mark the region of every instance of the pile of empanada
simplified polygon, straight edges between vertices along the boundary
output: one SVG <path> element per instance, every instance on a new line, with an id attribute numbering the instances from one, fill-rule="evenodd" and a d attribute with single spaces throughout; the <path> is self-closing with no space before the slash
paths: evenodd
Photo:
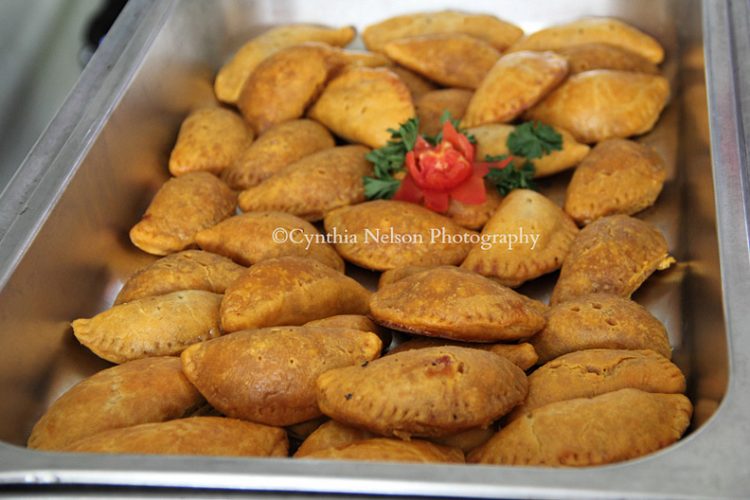
<path id="1" fill-rule="evenodd" d="M 110 310 L 71 323 L 77 340 L 97 355 L 117 365 L 85 379 L 56 400 L 36 424 L 27 443 L 35 449 L 67 451 L 252 456 L 389 461 L 568 466 L 598 465 L 639 457 L 676 442 L 689 427 L 692 409 L 682 371 L 670 361 L 672 351 L 665 325 L 630 297 L 652 274 L 675 261 L 660 230 L 632 216 L 655 203 L 667 178 L 660 154 L 633 137 L 651 130 L 669 99 L 669 83 L 659 72 L 664 50 L 654 38 L 616 19 L 588 18 L 525 35 L 519 27 L 491 15 L 444 11 L 396 16 L 363 29 L 364 52 L 345 49 L 357 34 L 352 27 L 332 28 L 302 24 L 276 27 L 246 43 L 221 69 L 214 83 L 218 105 L 192 111 L 183 122 L 169 160 L 171 179 L 162 186 L 129 236 L 138 248 L 159 258 L 126 281 Z M 522 120 L 541 120 L 562 136 L 562 147 L 534 161 L 537 178 L 575 168 L 562 207 L 537 190 L 517 189 L 504 196 L 492 191 L 480 205 L 452 203 L 444 214 L 402 200 L 366 200 L 362 179 L 374 172 L 367 153 L 386 144 L 402 122 L 417 116 L 421 133 L 436 134 L 446 109 L 476 138 L 477 157 L 508 154 L 507 140 Z M 549 305 L 525 295 L 520 285 L 560 271 Z M 365 286 L 367 273 L 380 273 L 376 291 Z"/>

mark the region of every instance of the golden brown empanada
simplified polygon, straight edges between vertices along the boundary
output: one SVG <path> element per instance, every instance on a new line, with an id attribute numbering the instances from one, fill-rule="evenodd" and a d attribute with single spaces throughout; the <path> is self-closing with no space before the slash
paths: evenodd
<path id="1" fill-rule="evenodd" d="M 564 57 L 552 52 L 519 52 L 502 56 L 492 68 L 475 92 L 469 104 L 461 123 L 463 127 L 474 127 L 479 125 L 512 121 L 524 111 L 535 104 L 559 84 L 567 74 L 567 63 Z"/>
<path id="2" fill-rule="evenodd" d="M 420 273 L 429 269 L 435 266 L 425 266 L 411 265 L 390 269 L 382 272 L 378 281 L 378 289 L 412 275 Z"/>
<path id="3" fill-rule="evenodd" d="M 628 298 L 654 271 L 668 268 L 675 261 L 668 253 L 667 244 L 662 234 L 654 227 L 648 223 L 626 215 L 613 215 L 598 219 L 581 230 L 571 246 L 570 250 L 563 263 L 559 277 L 551 297 L 551 304 L 561 303 L 591 293 L 607 293 Z"/>
<path id="4" fill-rule="evenodd" d="M 207 171 L 214 174 L 218 174 L 226 168 L 230 166 L 251 143 L 254 136 L 253 132 L 238 114 L 230 110 L 218 107 L 210 107 L 196 110 L 190 113 L 181 125 L 177 140 L 169 159 L 169 170 L 172 175 L 177 176 L 196 171 Z"/>
<path id="5" fill-rule="evenodd" d="M 102 432 L 78 441 L 67 447 L 65 451 L 80 452 L 146 454 L 236 456 L 287 457 L 288 443 L 286 434 L 283 429 L 229 418 L 217 417 L 192 417 L 165 422 L 145 424 Z"/>
<path id="6" fill-rule="evenodd" d="M 365 45 L 372 51 L 383 51 L 387 43 L 393 40 L 422 35 L 440 33 L 460 33 L 478 38 L 490 44 L 498 51 L 503 51 L 514 43 L 523 35 L 523 31 L 518 27 L 491 15 L 483 14 L 475 14 L 451 10 L 416 13 L 392 17 L 367 27 L 362 34 Z"/>
<path id="7" fill-rule="evenodd" d="M 447 346 L 412 350 L 384 357 L 368 363 L 330 370 L 319 376 L 317 382 L 317 399 L 320 411 L 340 422 L 387 436 L 396 436 L 407 440 L 412 436 L 443 436 L 478 427 L 486 427 L 524 400 L 527 390 L 526 374 L 505 358 L 481 350 Z"/>
<path id="8" fill-rule="evenodd" d="M 341 258 L 312 224 L 293 215 L 281 212 L 250 212 L 228 218 L 215 226 L 202 231 L 196 235 L 196 241 L 200 247 L 207 251 L 226 256 L 237 262 L 248 266 L 267 259 L 285 256 L 298 256 L 312 258 L 338 271 L 344 272 L 344 264 Z"/>
<path id="9" fill-rule="evenodd" d="M 576 169 L 568 186 L 564 207 L 566 212 L 579 223 L 587 224 L 603 216 L 615 214 L 634 214 L 652 205 L 660 194 L 666 177 L 666 166 L 660 155 L 650 146 L 623 139 L 609 139 L 598 144 Z"/>
<path id="10" fill-rule="evenodd" d="M 343 49 L 331 47 L 331 59 L 336 67 L 354 66 L 367 67 L 373 67 L 390 66 L 394 63 L 382 53 L 358 50 Z"/>
<path id="11" fill-rule="evenodd" d="M 259 64 L 249 77 L 236 104 L 245 118 L 256 132 L 260 134 L 277 124 L 302 117 L 309 104 L 313 103 L 325 86 L 331 67 L 331 52 L 326 45 L 311 42 L 282 49 Z"/>
<path id="12" fill-rule="evenodd" d="M 567 58 L 570 74 L 575 74 L 596 69 L 605 69 L 637 72 L 651 74 L 658 74 L 659 70 L 656 65 L 640 55 L 636 53 L 609 43 L 588 43 L 563 47 L 555 50 Z"/>
<path id="13" fill-rule="evenodd" d="M 670 92 L 668 80 L 662 76 L 611 70 L 593 70 L 571 76 L 561 85 L 535 106 L 527 111 L 523 118 L 530 120 L 539 120 L 546 123 L 564 128 L 573 134 L 577 140 L 587 143 L 599 142 L 609 138 L 639 135 L 651 130 L 667 102 Z"/>
<path id="14" fill-rule="evenodd" d="M 634 27 L 616 19 L 603 17 L 589 17 L 575 21 L 546 28 L 531 34 L 519 40 L 511 47 L 510 51 L 530 50 L 534 51 L 547 50 L 556 50 L 572 46 L 594 43 L 606 43 L 629 51 L 639 55 L 654 64 L 662 62 L 664 55 L 663 48 L 656 40 Z"/>
<path id="15" fill-rule="evenodd" d="M 547 155 L 533 160 L 536 178 L 548 176 L 573 167 L 586 157 L 590 150 L 588 145 L 580 143 L 568 132 L 560 127 L 554 128 L 562 136 L 562 150 L 554 150 Z M 509 154 L 507 143 L 508 136 L 515 130 L 514 126 L 506 124 L 490 124 L 469 129 L 469 132 L 477 139 L 476 150 L 476 158 L 483 159 L 487 156 L 497 156 Z"/>
<path id="16" fill-rule="evenodd" d="M 623 389 L 591 398 L 581 398 L 549 404 L 533 411 L 503 428 L 486 444 L 470 454 L 467 461 L 474 463 L 516 465 L 581 466 L 597 465 L 627 460 L 645 455 L 667 446 L 679 439 L 689 425 L 693 407 L 686 397 L 680 394 L 655 394 L 633 389 Z"/>
<path id="17" fill-rule="evenodd" d="M 441 85 L 472 89 L 476 89 L 500 57 L 500 53 L 490 44 L 474 37 L 458 33 L 438 33 L 394 40 L 385 45 L 384 50 L 388 56 L 399 64 Z"/>
<path id="18" fill-rule="evenodd" d="M 550 403 L 578 398 L 588 398 L 626 388 L 632 388 L 655 393 L 685 393 L 685 378 L 680 369 L 666 358 L 650 350 L 591 349 L 566 354 L 548 362 L 533 372 L 529 377 L 529 390 L 526 399 L 506 417 L 506 422 L 522 417 L 535 409 Z"/>
<path id="19" fill-rule="evenodd" d="M 342 328 L 303 327 L 282 327 L 240 331 L 187 348 L 182 355 L 183 369 L 188 378 L 206 398 L 209 403 L 225 415 L 271 425 L 293 425 L 321 415 L 316 402 L 315 380 L 320 374 L 332 369 L 358 364 L 374 359 L 379 355 L 382 347 L 380 339 L 372 333 Z"/>
<path id="20" fill-rule="evenodd" d="M 540 193 L 526 189 L 516 189 L 505 197 L 482 231 L 482 237 L 487 240 L 473 247 L 460 267 L 490 277 L 494 277 L 503 285 L 515 287 L 527 281 L 559 269 L 578 231 L 574 222 L 561 208 Z M 517 242 L 503 240 L 515 236 Z"/>
<path id="21" fill-rule="evenodd" d="M 493 437 L 496 432 L 494 425 L 486 428 L 479 427 L 461 432 L 453 435 L 438 437 L 431 437 L 428 441 L 441 445 L 459 449 L 466 453 L 468 453 L 489 441 Z"/>
<path id="22" fill-rule="evenodd" d="M 273 28 L 252 39 L 243 45 L 231 59 L 219 70 L 214 85 L 216 96 L 220 101 L 233 104 L 237 102 L 248 78 L 257 66 L 270 55 L 284 48 L 312 41 L 322 42 L 330 45 L 343 47 L 353 40 L 356 33 L 354 27 L 331 28 L 307 24 L 293 24 Z"/>
<path id="23" fill-rule="evenodd" d="M 370 316 L 381 325 L 398 330 L 423 335 L 459 340 L 485 342 L 515 340 L 531 336 L 544 326 L 546 308 L 544 304 L 521 295 L 495 281 L 470 271 L 444 265 L 405 277 L 379 289 L 370 299 Z"/>
<path id="24" fill-rule="evenodd" d="M 398 66 L 392 66 L 387 69 L 397 75 L 399 79 L 407 87 L 414 102 L 426 93 L 431 92 L 437 89 L 437 86 L 431 82 L 415 73 L 405 68 Z"/>
<path id="25" fill-rule="evenodd" d="M 54 402 L 35 425 L 28 440 L 28 447 L 43 450 L 60 450 L 75 441 L 102 431 L 153 422 L 159 422 L 182 417 L 190 413 L 205 401 L 183 375 L 179 357 L 157 357 L 133 361 L 101 371 L 75 385 Z"/>
<path id="26" fill-rule="evenodd" d="M 324 416 L 320 416 L 315 418 L 285 427 L 286 430 L 290 439 L 301 441 L 305 439 L 324 423 L 330 420 Z"/>
<path id="27" fill-rule="evenodd" d="M 468 229 L 477 230 L 482 228 L 487 222 L 500 204 L 502 198 L 494 186 L 486 185 L 486 201 L 480 204 L 465 204 L 453 199 L 450 200 L 448 210 L 445 215 L 459 225 Z"/>
<path id="28" fill-rule="evenodd" d="M 366 316 L 353 314 L 344 314 L 316 320 L 305 323 L 305 326 L 345 328 L 370 332 L 379 336 L 385 349 L 391 344 L 392 338 L 390 331 L 380 327 Z"/>
<path id="29" fill-rule="evenodd" d="M 442 129 L 441 118 L 447 110 L 453 119 L 460 120 L 463 116 L 473 93 L 469 90 L 454 88 L 449 88 L 428 92 L 415 99 L 415 104 L 416 114 L 419 119 L 419 129 L 420 133 L 428 135 L 437 135 Z"/>
<path id="30" fill-rule="evenodd" d="M 538 357 L 533 346 L 527 342 L 516 344 L 512 344 L 490 343 L 491 344 L 462 342 L 430 337 L 414 337 L 411 339 L 401 343 L 393 349 L 388 352 L 388 355 L 415 349 L 419 349 L 428 347 L 447 346 L 454 346 L 479 349 L 487 351 L 504 357 L 520 368 L 525 371 L 535 365 L 538 361 Z"/>
<path id="31" fill-rule="evenodd" d="M 221 304 L 221 324 L 224 331 L 229 332 L 245 329 L 282 325 L 300 325 L 313 320 L 340 314 L 367 314 L 368 308 L 369 292 L 354 280 L 313 259 L 301 257 L 281 257 L 263 261 L 253 266 L 238 280 L 227 289 Z"/>
<path id="32" fill-rule="evenodd" d="M 231 188 L 239 190 L 250 188 L 265 180 L 296 161 L 324 149 L 332 148 L 335 144 L 332 136 L 323 126 L 312 120 L 302 119 L 284 122 L 272 127 L 265 132 L 252 144 L 247 148 L 233 164 L 222 172 L 221 177 Z"/>
<path id="33" fill-rule="evenodd" d="M 549 311 L 545 327 L 530 340 L 539 356 L 539 362 L 544 363 L 570 352 L 597 348 L 610 349 L 650 349 L 669 359 L 672 355 L 666 330 L 659 320 L 650 314 L 648 310 L 629 299 L 606 294 L 591 294 L 575 298 L 552 307 Z"/>
<path id="34" fill-rule="evenodd" d="M 409 90 L 396 74 L 385 68 L 352 67 L 343 71 L 329 83 L 318 100 L 309 111 L 309 116 L 325 125 L 335 134 L 351 142 L 360 143 L 375 148 L 383 147 L 390 138 L 389 128 L 398 129 L 400 124 L 415 116 L 415 110 Z"/>
<path id="35" fill-rule="evenodd" d="M 336 249 L 345 260 L 367 269 L 384 270 L 411 265 L 433 266 L 444 264 L 458 264 L 464 259 L 472 245 L 469 239 L 475 232 L 462 228 L 450 219 L 416 204 L 390 200 L 376 200 L 330 212 L 325 218 L 326 232 L 348 235 L 349 239 L 341 238 L 333 242 Z"/>
<path id="36" fill-rule="evenodd" d="M 89 319 L 77 319 L 72 322 L 73 331 L 78 341 L 100 357 L 114 363 L 119 363 L 147 357 L 176 355 L 191 344 L 219 336 L 221 332 L 219 325 L 219 307 L 222 299 L 222 295 L 200 290 L 186 290 L 153 297 L 146 297 L 113 307 Z"/>
<path id="37" fill-rule="evenodd" d="M 240 193 L 239 204 L 243 211 L 279 211 L 293 214 L 305 220 L 314 221 L 321 220 L 330 210 L 365 201 L 362 176 L 372 175 L 372 165 L 365 157 L 369 150 L 361 146 L 351 145 L 326 149 L 305 157 L 289 165 L 272 177 L 255 186 Z"/>
<path id="38" fill-rule="evenodd" d="M 161 258 L 153 263 L 138 271 L 127 280 L 114 301 L 115 305 L 146 297 L 161 295 L 182 290 L 203 290 L 223 294 L 226 287 L 238 278 L 246 269 L 226 258 L 215 254 L 198 250 L 187 250 Z"/>
<path id="39" fill-rule="evenodd" d="M 403 462 L 428 463 L 464 463 L 464 454 L 460 449 L 437 445 L 428 441 L 418 440 L 403 441 L 399 439 L 381 438 L 375 438 L 367 440 L 358 441 L 341 448 L 326 448 L 308 454 L 301 458 L 318 459 L 359 460 L 366 461 Z"/>
<path id="40" fill-rule="evenodd" d="M 296 458 L 301 458 L 318 451 L 333 448 L 341 448 L 358 441 L 375 438 L 378 436 L 364 429 L 360 429 L 345 425 L 334 420 L 329 420 L 316 429 L 300 446 L 294 456 Z"/>
<path id="41" fill-rule="evenodd" d="M 142 218 L 130 231 L 130 238 L 134 245 L 148 253 L 156 255 L 164 255 L 186 249 L 194 245 L 194 237 L 197 232 L 211 226 L 228 217 L 236 210 L 236 195 L 223 182 L 207 172 L 193 172 L 182 176 L 168 180 L 157 192 Z"/>

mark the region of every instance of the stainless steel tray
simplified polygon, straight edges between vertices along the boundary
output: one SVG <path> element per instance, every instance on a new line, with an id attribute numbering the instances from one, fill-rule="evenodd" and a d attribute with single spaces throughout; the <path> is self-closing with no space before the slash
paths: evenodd
<path id="1" fill-rule="evenodd" d="M 38 452 L 22 448 L 31 426 L 49 403 L 77 381 L 106 365 L 75 342 L 68 321 L 105 309 L 128 274 L 152 259 L 130 246 L 127 233 L 167 174 L 165 165 L 180 122 L 190 108 L 211 98 L 211 80 L 219 64 L 245 39 L 270 25 L 299 21 L 362 26 L 393 14 L 444 7 L 428 0 L 308 0 L 208 1 L 194 0 L 133 0 L 129 4 L 65 104 L 0 199 L 0 439 L 0 484 L 22 488 L 37 485 L 176 487 L 255 491 L 486 497 L 742 497 L 750 494 L 750 424 L 746 418 L 750 407 L 750 253 L 748 249 L 748 153 L 741 130 L 750 124 L 750 107 L 741 89 L 750 89 L 749 63 L 737 55 L 750 51 L 747 35 L 748 4 L 726 0 L 606 0 L 517 2 L 510 0 L 446 2 L 462 9 L 491 12 L 522 25 L 527 31 L 585 15 L 611 15 L 623 18 L 660 38 L 669 55 L 664 67 L 673 82 L 673 99 L 656 130 L 641 139 L 657 147 L 667 159 L 673 174 L 656 208 L 641 215 L 663 229 L 681 265 L 652 279 L 635 297 L 668 325 L 676 361 L 688 375 L 689 393 L 697 408 L 691 433 L 677 444 L 653 455 L 621 464 L 577 470 L 511 467 L 381 464 L 260 459 L 90 455 Z M 564 179 L 542 185 L 552 197 L 560 196 Z M 525 291 L 537 295 L 543 287 L 530 285 Z"/>

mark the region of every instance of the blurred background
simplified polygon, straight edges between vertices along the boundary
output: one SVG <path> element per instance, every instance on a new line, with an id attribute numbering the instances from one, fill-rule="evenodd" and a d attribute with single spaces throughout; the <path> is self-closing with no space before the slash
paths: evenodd
<path id="1" fill-rule="evenodd" d="M 0 0 L 0 93 L 0 193 L 3 189 L 64 101 L 83 69 L 125 4 L 128 0 Z"/>

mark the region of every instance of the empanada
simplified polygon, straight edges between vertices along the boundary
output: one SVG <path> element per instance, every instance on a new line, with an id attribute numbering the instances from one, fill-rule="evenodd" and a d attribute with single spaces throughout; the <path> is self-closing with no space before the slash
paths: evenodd
<path id="1" fill-rule="evenodd" d="M 221 177 L 233 189 L 241 190 L 255 186 L 278 172 L 287 166 L 304 157 L 324 149 L 332 148 L 335 144 L 332 136 L 323 126 L 312 120 L 302 119 L 284 122 L 272 127 L 265 132 L 243 152 L 236 161 L 222 172 Z"/>
<path id="2" fill-rule="evenodd" d="M 315 380 L 320 374 L 332 369 L 367 362 L 379 356 L 382 346 L 380 339 L 374 334 L 353 329 L 305 327 L 282 327 L 240 331 L 187 348 L 182 355 L 183 369 L 187 377 L 200 391 L 211 405 L 226 415 L 266 424 L 283 426 L 299 423 L 321 415 L 316 402 Z"/>
<path id="3" fill-rule="evenodd" d="M 586 157 L 590 150 L 588 145 L 580 143 L 568 132 L 560 127 L 554 128 L 562 136 L 562 149 L 553 151 L 542 157 L 533 160 L 536 178 L 548 176 L 573 167 L 578 164 Z M 507 143 L 508 136 L 515 130 L 514 126 L 506 124 L 490 124 L 472 128 L 468 130 L 477 139 L 476 150 L 476 157 L 482 159 L 486 156 L 496 156 L 509 154 Z"/>
<path id="4" fill-rule="evenodd" d="M 172 175 L 177 176 L 196 171 L 207 171 L 214 174 L 218 174 L 226 168 L 230 166 L 251 143 L 254 136 L 253 132 L 238 114 L 230 110 L 218 107 L 211 107 L 196 110 L 190 113 L 181 125 L 177 140 L 169 159 L 169 170 Z"/>
<path id="5" fill-rule="evenodd" d="M 552 52 L 518 52 L 502 56 L 492 68 L 475 92 L 468 106 L 461 123 L 463 127 L 474 127 L 482 124 L 509 122 L 535 104 L 559 84 L 567 74 L 567 62 L 564 57 Z"/>
<path id="6" fill-rule="evenodd" d="M 491 15 L 483 14 L 476 14 L 451 10 L 426 12 L 395 16 L 367 27 L 362 34 L 365 45 L 372 51 L 383 51 L 388 42 L 403 38 L 436 33 L 460 33 L 478 38 L 492 45 L 497 51 L 504 51 L 522 36 L 523 32 L 519 27 Z"/>
<path id="7" fill-rule="evenodd" d="M 530 340 L 538 355 L 540 363 L 545 363 L 564 354 L 576 351 L 599 348 L 608 349 L 650 349 L 669 359 L 671 355 L 671 349 L 665 327 L 643 307 L 629 299 L 606 294 L 592 294 L 574 298 L 549 309 L 546 326 Z"/>
<path id="8" fill-rule="evenodd" d="M 133 361 L 101 371 L 75 385 L 54 402 L 35 425 L 28 440 L 28 447 L 43 450 L 60 450 L 75 441 L 102 431 L 153 422 L 159 422 L 184 417 L 204 402 L 203 398 L 183 375 L 179 357 L 157 357 Z"/>
<path id="9" fill-rule="evenodd" d="M 527 390 L 526 374 L 507 359 L 481 350 L 446 346 L 412 350 L 384 357 L 368 363 L 328 371 L 319 376 L 317 382 L 317 403 L 323 413 L 340 422 L 387 436 L 396 436 L 407 440 L 412 436 L 443 436 L 478 427 L 486 427 L 524 400 Z"/>
<path id="10" fill-rule="evenodd" d="M 387 69 L 397 75 L 399 79 L 408 89 L 413 101 L 414 102 L 426 93 L 431 92 L 437 89 L 436 85 L 415 73 L 405 68 L 398 66 L 392 66 Z"/>
<path id="11" fill-rule="evenodd" d="M 345 260 L 367 269 L 384 270 L 413 265 L 432 266 L 446 264 L 458 264 L 464 259 L 471 247 L 470 237 L 477 234 L 461 227 L 448 218 L 413 203 L 388 200 L 376 200 L 330 212 L 325 218 L 326 232 L 348 235 L 348 239 L 341 238 L 333 242 L 336 249 Z"/>
<path id="12" fill-rule="evenodd" d="M 666 358 L 650 350 L 591 349 L 570 353 L 559 357 L 545 364 L 533 372 L 529 377 L 529 390 L 526 399 L 506 417 L 506 422 L 522 417 L 535 409 L 550 403 L 578 398 L 588 398 L 626 388 L 632 388 L 655 393 L 685 393 L 685 378 L 680 369 Z"/>
<path id="13" fill-rule="evenodd" d="M 385 45 L 384 50 L 387 55 L 399 64 L 412 70 L 433 81 L 445 86 L 476 89 L 500 57 L 500 53 L 488 43 L 474 37 L 458 33 L 438 33 L 394 40 Z"/>
<path id="14" fill-rule="evenodd" d="M 223 182 L 207 172 L 193 172 L 177 178 L 173 178 L 164 183 L 154 197 L 142 218 L 130 231 L 130 238 L 134 245 L 148 253 L 156 255 L 164 255 L 186 249 L 194 245 L 194 237 L 197 232 L 211 226 L 228 217 L 236 210 L 236 195 Z"/>
<path id="15" fill-rule="evenodd" d="M 654 227 L 648 223 L 626 215 L 613 215 L 598 219 L 581 230 L 571 246 L 570 250 L 563 263 L 559 277 L 551 297 L 551 304 L 561 303 L 591 293 L 607 293 L 628 298 L 654 271 L 666 269 L 675 261 L 669 254 L 666 241 L 661 233 Z"/>
<path id="16" fill-rule="evenodd" d="M 145 424 L 102 432 L 78 441 L 67 447 L 65 451 L 103 453 L 230 456 L 286 457 L 288 452 L 288 442 L 284 429 L 229 418 L 217 417 L 193 417 L 165 422 Z"/>
<path id="17" fill-rule="evenodd" d="M 603 17 L 589 17 L 543 29 L 518 40 L 509 50 L 514 51 L 529 50 L 535 51 L 546 50 L 554 50 L 591 43 L 606 43 L 629 51 L 639 55 L 654 64 L 662 62 L 664 55 L 664 50 L 656 40 L 634 27 L 616 19 Z"/>
<path id="18" fill-rule="evenodd" d="M 441 446 L 427 441 L 419 440 L 404 441 L 399 439 L 379 438 L 367 439 L 369 440 L 358 441 L 341 448 L 326 448 L 307 454 L 302 458 L 317 459 L 328 459 L 397 462 L 432 463 L 464 463 L 464 454 L 460 449 Z"/>
<path id="19" fill-rule="evenodd" d="M 564 128 L 573 134 L 577 140 L 587 143 L 601 142 L 606 139 L 618 137 L 622 138 L 645 133 L 653 127 L 666 104 L 670 93 L 668 80 L 662 76 L 611 70 L 593 70 L 571 76 L 561 85 L 535 106 L 525 113 L 524 118 L 528 120 L 536 120 Z"/>
<path id="20" fill-rule="evenodd" d="M 454 88 L 449 88 L 428 92 L 415 99 L 415 104 L 416 114 L 419 119 L 419 129 L 420 133 L 428 135 L 435 135 L 442 131 L 442 127 L 441 119 L 446 111 L 450 112 L 451 118 L 460 120 L 463 116 L 473 93 L 469 90 Z"/>
<path id="21" fill-rule="evenodd" d="M 397 330 L 424 335 L 459 340 L 485 342 L 514 340 L 528 337 L 541 330 L 545 323 L 544 315 L 547 309 L 545 305 L 515 292 L 493 280 L 463 269 L 447 266 L 443 266 L 408 276 L 378 290 L 372 297 L 370 303 L 370 316 L 380 324 Z"/>
<path id="22" fill-rule="evenodd" d="M 203 290 L 223 294 L 227 286 L 237 279 L 246 269 L 242 266 L 237 264 L 225 257 L 211 253 L 198 250 L 186 250 L 162 258 L 135 273 L 125 283 L 114 301 L 115 305 L 146 297 L 161 295 L 182 290 Z"/>
<path id="23" fill-rule="evenodd" d="M 353 314 L 343 314 L 308 322 L 303 326 L 327 327 L 344 328 L 353 329 L 370 332 L 379 336 L 385 349 L 391 344 L 392 339 L 392 335 L 389 330 L 380 327 L 366 316 Z"/>
<path id="24" fill-rule="evenodd" d="M 615 214 L 634 214 L 652 205 L 660 194 L 666 177 L 666 166 L 660 155 L 650 146 L 623 139 L 609 139 L 598 144 L 576 169 L 568 186 L 564 207 L 566 212 L 580 224 L 587 224 L 603 216 Z"/>
<path id="25" fill-rule="evenodd" d="M 368 67 L 392 66 L 392 61 L 382 53 L 358 50 L 343 49 L 332 47 L 331 52 L 331 59 L 337 67 L 353 66 Z"/>
<path id="26" fill-rule="evenodd" d="M 499 205 L 502 199 L 497 190 L 494 186 L 486 185 L 486 201 L 480 204 L 468 204 L 462 203 L 454 199 L 450 199 L 448 210 L 445 215 L 459 225 L 468 229 L 477 230 L 482 228 L 488 221 Z"/>
<path id="27" fill-rule="evenodd" d="M 342 424 L 334 420 L 329 420 L 319 427 L 304 440 L 294 455 L 295 458 L 301 458 L 318 451 L 333 448 L 341 448 L 358 441 L 375 438 L 377 435 L 363 429 L 356 428 Z"/>
<path id="28" fill-rule="evenodd" d="M 114 363 L 119 363 L 147 357 L 176 355 L 191 344 L 219 336 L 221 332 L 219 325 L 219 307 L 222 300 L 222 295 L 200 290 L 186 290 L 153 297 L 146 297 L 113 307 L 89 319 L 77 319 L 72 322 L 73 331 L 78 341 L 100 357 Z"/>
<path id="29" fill-rule="evenodd" d="M 325 45 L 314 42 L 285 48 L 277 52 L 259 64 L 249 77 L 236 104 L 255 132 L 260 134 L 277 124 L 302 117 L 307 108 L 319 96 L 325 85 L 331 68 L 330 52 Z"/>
<path id="30" fill-rule="evenodd" d="M 558 48 L 556 52 L 566 57 L 571 75 L 595 69 L 605 69 L 637 72 L 651 74 L 658 74 L 659 70 L 656 65 L 640 55 L 636 53 L 609 43 L 589 43 Z"/>
<path id="31" fill-rule="evenodd" d="M 250 212 L 228 218 L 215 226 L 202 231 L 196 235 L 196 241 L 200 247 L 207 251 L 226 256 L 237 262 L 248 266 L 267 259 L 285 256 L 298 256 L 312 258 L 338 271 L 344 272 L 344 264 L 341 258 L 312 224 L 293 215 L 281 212 Z"/>
<path id="32" fill-rule="evenodd" d="M 655 394 L 633 389 L 623 389 L 591 398 L 581 398 L 549 404 L 533 411 L 503 428 L 486 444 L 470 454 L 467 461 L 474 463 L 516 465 L 581 466 L 597 465 L 627 460 L 645 455 L 667 446 L 680 438 L 689 425 L 693 407 L 686 397 L 680 394 Z"/>
<path id="33" fill-rule="evenodd" d="M 245 329 L 282 325 L 300 325 L 313 320 L 340 314 L 367 314 L 370 293 L 354 280 L 313 259 L 301 257 L 281 257 L 263 261 L 253 266 L 239 279 L 227 289 L 221 304 L 221 324 L 224 331 L 229 332 Z"/>
<path id="34" fill-rule="evenodd" d="M 516 189 L 505 197 L 482 231 L 482 237 L 486 239 L 486 244 L 477 244 L 469 253 L 461 267 L 485 276 L 496 278 L 501 284 L 512 287 L 518 286 L 527 281 L 559 269 L 578 231 L 574 222 L 561 208 L 540 193 L 526 189 Z M 517 243 L 499 241 L 502 236 L 518 238 Z M 492 242 L 494 238 L 498 238 L 497 242 Z"/>
<path id="35" fill-rule="evenodd" d="M 272 177 L 255 186 L 240 193 L 239 204 L 244 212 L 261 211 L 279 211 L 293 214 L 305 220 L 314 221 L 322 219 L 328 212 L 337 208 L 365 201 L 363 182 L 363 176 L 372 175 L 372 165 L 365 157 L 369 150 L 361 146 L 351 145 L 326 149 L 305 157 L 289 165 Z"/>
<path id="36" fill-rule="evenodd" d="M 440 437 L 436 437 L 428 438 L 432 442 L 441 445 L 459 449 L 466 453 L 468 453 L 489 441 L 497 431 L 493 426 L 485 428 L 480 427 L 468 430 L 452 435 Z"/>
<path id="37" fill-rule="evenodd" d="M 285 427 L 287 431 L 289 438 L 294 440 L 301 441 L 305 439 L 324 423 L 330 420 L 324 416 L 320 416 L 315 418 Z"/>
<path id="38" fill-rule="evenodd" d="M 461 342 L 438 338 L 426 337 L 414 337 L 411 339 L 401 343 L 393 349 L 388 352 L 389 355 L 410 350 L 429 347 L 446 346 L 454 346 L 479 349 L 491 352 L 497 355 L 504 357 L 523 370 L 527 370 L 537 363 L 538 357 L 533 346 L 527 342 L 512 344 L 490 343 L 492 344 Z"/>
<path id="39" fill-rule="evenodd" d="M 360 143 L 375 148 L 383 147 L 390 138 L 389 128 L 398 129 L 400 124 L 415 116 L 415 110 L 409 90 L 396 74 L 385 68 L 350 67 L 330 81 L 320 97 L 310 110 L 309 116 L 325 125 L 335 134 L 351 142 Z"/>
<path id="40" fill-rule="evenodd" d="M 219 70 L 214 85 L 216 96 L 220 101 L 232 104 L 236 103 L 248 78 L 257 66 L 270 55 L 284 48 L 312 41 L 322 42 L 330 45 L 343 47 L 353 40 L 356 33 L 354 27 L 331 28 L 307 24 L 293 24 L 273 28 L 252 39 L 243 45 L 231 59 Z"/>
<path id="41" fill-rule="evenodd" d="M 382 272 L 378 281 L 378 289 L 412 275 L 420 273 L 429 269 L 435 266 L 430 266 L 408 265 L 410 266 L 399 267 L 387 270 Z"/>

